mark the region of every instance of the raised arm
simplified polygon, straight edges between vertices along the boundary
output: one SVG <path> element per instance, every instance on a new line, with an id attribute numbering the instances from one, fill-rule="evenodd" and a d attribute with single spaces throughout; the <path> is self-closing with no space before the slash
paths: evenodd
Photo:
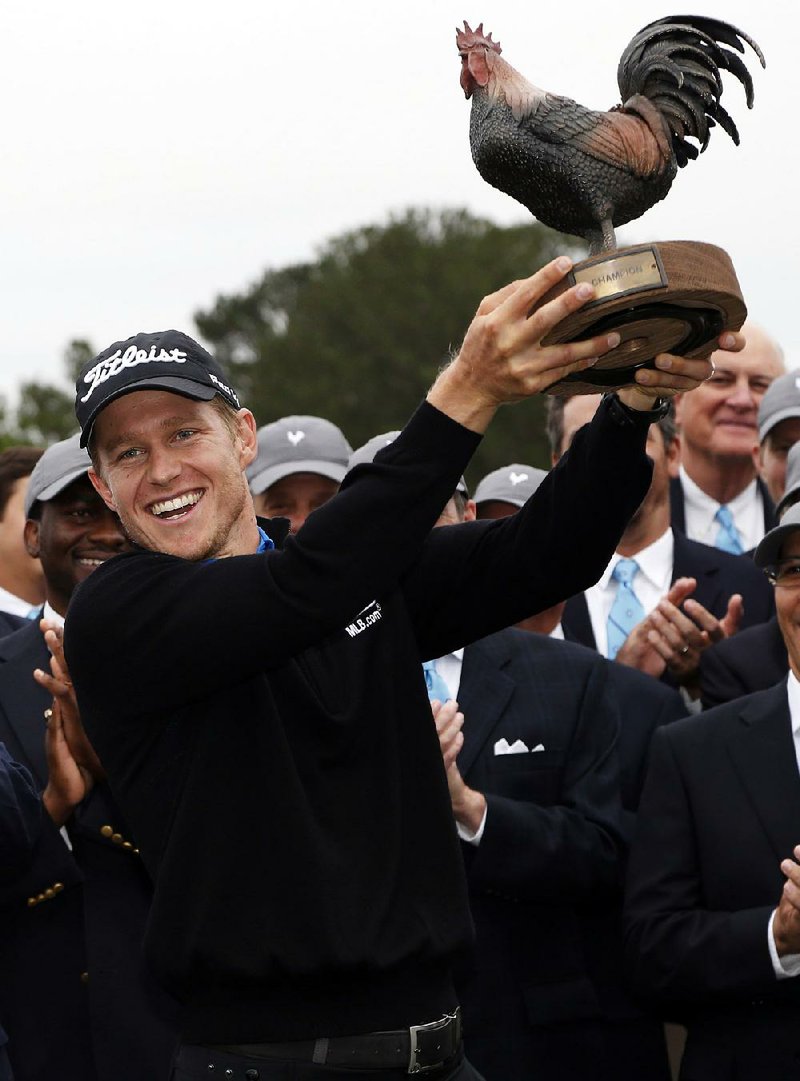
<path id="1" fill-rule="evenodd" d="M 565 272 L 565 265 L 551 264 L 524 283 L 515 283 L 484 302 L 457 356 L 435 382 L 428 397 L 379 464 L 363 466 L 348 477 L 337 496 L 309 518 L 300 534 L 275 553 L 197 562 L 153 554 L 132 556 L 95 572 L 73 599 L 66 630 L 67 656 L 79 690 L 103 668 L 117 672 L 120 709 L 135 698 L 139 709 L 147 703 L 166 708 L 186 691 L 176 687 L 176 673 L 191 665 L 198 695 L 277 664 L 349 623 L 365 605 L 392 589 L 412 562 L 478 442 L 478 434 L 499 404 L 534 393 L 566 370 L 573 370 L 613 342 L 607 336 L 569 347 L 544 348 L 540 340 L 557 321 L 588 298 L 578 286 L 528 320 L 527 310 Z M 198 671 L 196 656 L 208 649 L 208 624 L 217 631 L 213 661 Z M 131 667 L 119 663 L 123 651 Z M 154 645 L 169 642 L 168 650 Z"/>

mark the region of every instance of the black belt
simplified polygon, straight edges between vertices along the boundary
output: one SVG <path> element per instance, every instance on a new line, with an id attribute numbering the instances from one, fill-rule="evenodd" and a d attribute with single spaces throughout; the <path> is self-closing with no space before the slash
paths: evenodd
<path id="1" fill-rule="evenodd" d="M 461 1024 L 460 1011 L 458 1007 L 453 1014 L 447 1014 L 437 1021 L 394 1031 L 375 1032 L 356 1036 L 321 1038 L 314 1040 L 279 1043 L 265 1043 L 241 1045 L 212 1045 L 208 1051 L 219 1051 L 252 1059 L 282 1059 L 308 1062 L 321 1065 L 382 1068 L 404 1068 L 408 1074 L 422 1073 L 442 1066 L 458 1052 L 461 1042 Z M 191 1049 L 200 1052 L 203 1048 Z"/>

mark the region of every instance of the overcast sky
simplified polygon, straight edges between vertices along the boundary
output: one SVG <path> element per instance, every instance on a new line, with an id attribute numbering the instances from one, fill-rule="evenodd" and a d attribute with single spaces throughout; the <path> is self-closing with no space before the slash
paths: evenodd
<path id="1" fill-rule="evenodd" d="M 308 259 L 328 237 L 412 205 L 463 206 L 505 224 L 527 220 L 527 211 L 483 182 L 471 162 L 468 141 L 469 106 L 460 89 L 454 27 L 464 19 L 492 31 L 507 60 L 535 84 L 600 109 L 617 103 L 616 66 L 624 45 L 645 23 L 670 13 L 663 0 L 538 5 L 520 0 L 435 0 L 256 3 L 251 0 L 142 0 L 125 5 L 102 0 L 6 0 L 0 8 L 0 68 L 4 102 L 0 189 L 2 333 L 0 337 L 0 392 L 11 397 L 22 378 L 61 380 L 63 348 L 72 337 L 87 337 L 98 349 L 135 332 L 173 326 L 193 332 L 192 313 L 222 293 L 243 289 L 268 268 Z M 622 243 L 671 238 L 705 240 L 726 247 L 734 261 L 750 312 L 785 345 L 791 366 L 800 366 L 798 318 L 798 57 L 799 6 L 787 0 L 726 0 L 713 6 L 702 0 L 686 6 L 698 14 L 722 15 L 754 36 L 767 56 L 766 72 L 747 54 L 756 85 L 755 109 L 748 113 L 739 83 L 727 75 L 724 101 L 743 137 L 739 149 L 717 128 L 706 153 L 680 173 L 667 200 L 621 232 Z"/>

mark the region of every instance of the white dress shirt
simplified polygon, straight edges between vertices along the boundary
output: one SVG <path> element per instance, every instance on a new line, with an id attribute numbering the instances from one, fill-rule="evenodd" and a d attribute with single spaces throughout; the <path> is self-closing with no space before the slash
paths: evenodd
<path id="1" fill-rule="evenodd" d="M 715 516 L 721 504 L 709 496 L 692 480 L 681 465 L 679 474 L 684 493 L 684 506 L 686 535 L 691 539 L 714 547 L 719 528 Z M 764 536 L 764 509 L 763 498 L 754 478 L 742 492 L 727 504 L 741 539 L 744 552 L 754 548 Z"/>
<path id="2" fill-rule="evenodd" d="M 444 681 L 448 689 L 450 698 L 457 700 L 460 685 L 461 671 L 463 661 L 464 649 L 461 648 L 435 660 L 435 667 L 438 674 Z"/>
<path id="3" fill-rule="evenodd" d="M 41 618 L 46 619 L 54 623 L 62 629 L 65 621 L 63 617 L 53 609 L 49 602 L 45 602 Z"/>
<path id="4" fill-rule="evenodd" d="M 773 923 L 776 912 L 772 912 L 768 926 L 768 944 L 774 970 L 778 979 L 784 979 L 800 975 L 800 953 L 778 956 L 773 934 Z M 787 689 L 788 703 L 795 753 L 800 775 L 800 684 L 791 669 L 788 676 Z"/>
<path id="5" fill-rule="evenodd" d="M 640 566 L 632 581 L 632 588 L 643 607 L 645 615 L 650 613 L 670 588 L 673 569 L 674 541 L 672 530 L 668 528 L 657 540 L 632 557 Z M 608 657 L 608 638 L 607 631 L 608 617 L 617 594 L 619 583 L 611 578 L 617 563 L 624 557 L 616 552 L 598 582 L 584 592 L 597 650 L 604 656 Z"/>
<path id="6" fill-rule="evenodd" d="M 0 587 L 0 610 L 24 618 L 28 618 L 31 611 L 35 606 L 5 589 Z"/>

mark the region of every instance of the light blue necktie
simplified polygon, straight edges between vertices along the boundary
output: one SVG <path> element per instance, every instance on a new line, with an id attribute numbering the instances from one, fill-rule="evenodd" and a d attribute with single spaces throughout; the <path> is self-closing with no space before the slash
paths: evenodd
<path id="1" fill-rule="evenodd" d="M 607 655 L 609 659 L 613 660 L 634 626 L 644 618 L 645 612 L 632 586 L 633 579 L 640 568 L 635 559 L 623 558 L 618 561 L 612 573 L 612 577 L 618 584 L 616 595 L 608 616 L 607 626 L 608 646 Z"/>
<path id="2" fill-rule="evenodd" d="M 719 549 L 734 554 L 742 554 L 744 550 L 739 532 L 735 524 L 729 507 L 723 503 L 715 514 L 715 521 L 719 523 L 719 528 L 714 544 Z"/>
<path id="3" fill-rule="evenodd" d="M 452 697 L 446 683 L 441 675 L 436 669 L 434 660 L 429 660 L 422 663 L 423 671 L 428 692 L 428 696 L 430 700 L 437 699 L 443 703 Z"/>

